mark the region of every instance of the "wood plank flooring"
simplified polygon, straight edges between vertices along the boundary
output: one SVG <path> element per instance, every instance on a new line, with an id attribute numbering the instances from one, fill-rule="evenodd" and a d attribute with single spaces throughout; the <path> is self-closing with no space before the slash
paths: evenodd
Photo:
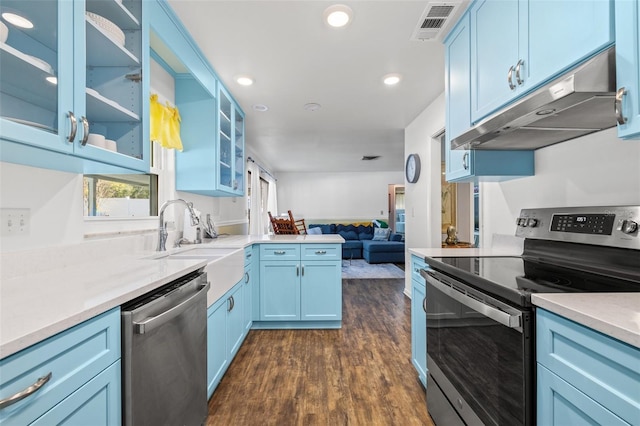
<path id="1" fill-rule="evenodd" d="M 404 279 L 361 280 L 343 280 L 343 327 L 339 330 L 252 330 L 210 400 L 207 425 L 279 425 L 433 425 L 426 409 L 425 394 L 411 360 L 410 300 L 403 294 Z"/>

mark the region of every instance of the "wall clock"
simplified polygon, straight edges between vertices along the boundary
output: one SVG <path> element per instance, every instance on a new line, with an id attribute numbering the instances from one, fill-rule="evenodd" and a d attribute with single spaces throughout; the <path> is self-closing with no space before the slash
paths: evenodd
<path id="1" fill-rule="evenodd" d="M 418 181 L 420 174 L 421 169 L 420 158 L 418 154 L 410 154 L 407 158 L 405 170 L 406 178 L 409 183 L 414 183 Z"/>

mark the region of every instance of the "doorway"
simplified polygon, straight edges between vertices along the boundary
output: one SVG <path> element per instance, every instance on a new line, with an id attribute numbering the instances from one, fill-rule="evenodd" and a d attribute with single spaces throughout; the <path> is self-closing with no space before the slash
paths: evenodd
<path id="1" fill-rule="evenodd" d="M 405 229 L 405 189 L 404 185 L 392 184 L 388 184 L 388 195 L 389 215 L 388 222 L 392 232 L 403 235 L 404 239 Z"/>

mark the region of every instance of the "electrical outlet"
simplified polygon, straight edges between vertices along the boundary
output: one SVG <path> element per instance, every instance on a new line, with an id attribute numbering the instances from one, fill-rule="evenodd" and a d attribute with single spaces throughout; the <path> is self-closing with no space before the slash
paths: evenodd
<path id="1" fill-rule="evenodd" d="M 0 210 L 1 226 L 0 228 L 2 236 L 6 236 L 29 235 L 30 229 L 30 209 L 2 208 Z"/>

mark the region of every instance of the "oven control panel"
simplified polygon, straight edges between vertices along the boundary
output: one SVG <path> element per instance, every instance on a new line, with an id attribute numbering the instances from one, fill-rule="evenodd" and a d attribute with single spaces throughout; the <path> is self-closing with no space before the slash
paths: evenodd
<path id="1" fill-rule="evenodd" d="M 615 219 L 615 215 L 611 214 L 560 214 L 552 216 L 551 226 L 550 231 L 588 234 L 611 235 L 612 233 Z"/>
<path id="2" fill-rule="evenodd" d="M 529 209 L 523 209 L 516 221 L 516 236 L 526 238 L 561 241 L 636 249 L 640 250 L 640 206 L 617 206 L 615 207 L 584 207 Z"/>

